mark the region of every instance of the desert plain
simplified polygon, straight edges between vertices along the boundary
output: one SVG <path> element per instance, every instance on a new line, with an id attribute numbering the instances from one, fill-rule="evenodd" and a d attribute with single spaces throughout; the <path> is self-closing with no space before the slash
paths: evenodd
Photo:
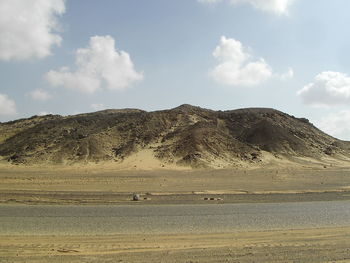
<path id="1" fill-rule="evenodd" d="M 295 165 L 273 165 L 264 168 L 256 166 L 249 168 L 225 169 L 148 169 L 144 167 L 131 169 L 104 164 L 61 166 L 26 166 L 2 165 L 0 172 L 0 208 L 5 212 L 7 208 L 42 207 L 82 207 L 127 207 L 132 209 L 152 207 L 169 207 L 174 210 L 193 206 L 200 208 L 204 206 L 223 209 L 225 205 L 244 205 L 255 204 L 259 210 L 260 205 L 273 204 L 283 205 L 292 203 L 296 205 L 306 203 L 311 207 L 315 204 L 326 203 L 328 208 L 339 203 L 347 205 L 350 200 L 350 169 L 343 165 L 311 163 Z M 141 233 L 127 230 L 106 232 L 98 230 L 98 224 L 91 224 L 89 229 L 82 233 L 59 230 L 58 226 L 38 231 L 21 223 L 19 227 L 27 228 L 23 235 L 20 229 L 9 233 L 4 229 L 0 230 L 0 262 L 350 262 L 350 224 L 348 211 L 340 211 L 339 218 L 344 217 L 341 225 L 322 223 L 298 226 L 265 228 L 258 225 L 252 229 L 235 227 L 215 230 L 215 222 L 211 231 L 191 230 L 168 231 L 166 227 L 161 231 L 156 231 L 152 228 L 142 227 L 142 218 L 138 224 Z M 1 213 L 0 219 L 5 227 L 13 215 Z M 131 201 L 134 193 L 140 194 L 140 201 Z M 168 217 L 155 217 L 150 220 L 167 220 Z M 29 219 L 24 215 L 15 215 L 25 221 Z M 215 215 L 208 214 L 208 220 L 215 220 Z M 185 217 L 184 225 L 188 224 L 189 217 Z M 181 214 L 175 214 L 170 221 L 175 219 Z M 131 220 L 126 215 L 125 220 Z"/>

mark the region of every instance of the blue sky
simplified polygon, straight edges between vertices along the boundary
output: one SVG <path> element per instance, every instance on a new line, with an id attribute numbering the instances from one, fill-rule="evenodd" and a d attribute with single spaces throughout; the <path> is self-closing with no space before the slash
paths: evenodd
<path id="1" fill-rule="evenodd" d="M 40 114 L 50 113 L 66 115 L 108 108 L 138 108 L 148 110 L 168 109 L 186 103 L 208 108 L 224 110 L 246 107 L 271 107 L 299 117 L 306 117 L 323 130 L 337 137 L 350 140 L 350 30 L 349 1 L 345 0 L 181 0 L 149 0 L 145 1 L 127 0 L 0 0 L 0 114 L 0 122 Z"/>

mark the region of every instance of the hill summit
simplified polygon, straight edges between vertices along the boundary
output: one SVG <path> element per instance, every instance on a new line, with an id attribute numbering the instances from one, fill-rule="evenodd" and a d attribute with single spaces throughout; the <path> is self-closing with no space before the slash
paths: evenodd
<path id="1" fill-rule="evenodd" d="M 179 166 L 202 167 L 229 167 L 247 164 L 267 164 L 272 160 L 278 161 L 283 159 L 294 160 L 302 158 L 308 158 L 316 160 L 342 160 L 347 161 L 350 156 L 350 142 L 341 141 L 326 134 L 315 127 L 306 118 L 297 118 L 277 110 L 266 108 L 252 108 L 224 111 L 215 111 L 185 104 L 173 109 L 149 112 L 136 109 L 108 110 L 70 116 L 51 115 L 39 116 L 4 123 L 0 123 L 0 160 L 16 164 L 63 164 L 109 162 L 132 165 L 137 161 L 142 162 L 152 161 L 161 167 Z"/>

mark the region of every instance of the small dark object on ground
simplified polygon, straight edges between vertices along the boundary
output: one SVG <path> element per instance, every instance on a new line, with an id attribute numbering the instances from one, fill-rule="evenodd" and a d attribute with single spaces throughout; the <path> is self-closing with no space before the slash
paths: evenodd
<path id="1" fill-rule="evenodd" d="M 223 201 L 223 198 L 219 198 L 209 197 L 211 198 L 207 197 L 204 197 L 203 200 L 209 201 L 207 200 L 213 201 L 214 200 L 219 201 Z"/>
<path id="2" fill-rule="evenodd" d="M 133 201 L 139 201 L 140 199 L 140 195 L 138 194 L 133 194 Z"/>

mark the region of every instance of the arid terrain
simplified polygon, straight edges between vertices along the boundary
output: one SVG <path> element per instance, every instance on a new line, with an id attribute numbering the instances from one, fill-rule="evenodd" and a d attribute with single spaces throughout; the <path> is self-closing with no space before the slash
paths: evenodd
<path id="1" fill-rule="evenodd" d="M 336 262 L 341 263 L 350 262 L 349 250 L 350 244 L 350 228 L 325 228 L 321 229 L 268 231 L 217 234 L 179 235 L 133 235 L 89 236 L 5 236 L 0 239 L 0 262 L 85 262 L 237 262 L 245 263 L 256 262 L 302 262 L 315 263 Z"/>
<path id="2" fill-rule="evenodd" d="M 109 110 L 92 113 L 69 116 L 50 115 L 33 117 L 0 124 L 0 160 L 14 164 L 43 165 L 66 164 L 113 163 L 125 168 L 154 169 L 161 168 L 170 169 L 189 168 L 235 168 L 290 163 L 308 164 L 307 160 L 324 164 L 341 164 L 350 160 L 350 143 L 336 139 L 320 131 L 304 118 L 297 118 L 273 109 L 252 108 L 228 111 L 214 111 L 189 105 L 182 105 L 174 109 L 150 112 L 135 109 Z"/>
<path id="3" fill-rule="evenodd" d="M 0 169 L 0 202 L 4 205 L 15 206 L 19 204 L 36 205 L 144 205 L 171 204 L 178 205 L 209 204 L 214 206 L 231 203 L 272 203 L 299 202 L 350 200 L 350 186 L 349 169 L 345 167 L 323 166 L 317 165 L 313 167 L 278 167 L 261 169 L 193 170 L 116 170 L 112 167 L 93 166 L 61 167 L 35 167 L 6 165 Z M 38 235 L 34 229 L 31 235 L 2 235 L 0 243 L 0 262 L 311 262 L 350 262 L 350 228 L 346 227 L 317 226 L 310 228 L 255 231 L 242 229 L 241 231 L 232 230 L 225 233 L 209 233 L 149 234 L 74 235 L 45 233 Z M 132 201 L 132 193 L 140 193 L 141 201 Z"/>
<path id="4" fill-rule="evenodd" d="M 338 140 L 320 131 L 305 119 L 296 117 L 271 109 L 247 109 L 219 112 L 183 105 L 174 109 L 155 112 L 146 112 L 139 110 L 111 110 L 65 117 L 54 115 L 29 118 L 0 124 L 0 206 L 82 205 L 140 206 L 165 205 L 209 205 L 263 203 L 293 203 L 328 201 L 350 201 L 350 143 Z M 0 262 L 350 262 L 350 223 L 346 226 L 331 227 L 325 226 L 297 229 L 227 231 L 226 233 L 131 234 L 69 235 L 65 233 L 39 235 L 35 232 L 25 235 L 2 235 L 0 239 Z M 134 193 L 141 195 L 139 201 L 131 201 Z"/>
<path id="5" fill-rule="evenodd" d="M 205 197 L 221 198 L 220 203 L 297 201 L 338 200 L 350 199 L 350 169 L 345 167 L 316 167 L 310 168 L 296 167 L 292 168 L 284 167 L 248 169 L 191 170 L 117 170 L 107 166 L 61 167 L 32 167 L 7 165 L 0 168 L 0 203 L 53 204 L 123 204 L 132 203 L 132 193 L 140 194 L 142 198 L 148 198 L 141 203 L 206 203 Z"/>

